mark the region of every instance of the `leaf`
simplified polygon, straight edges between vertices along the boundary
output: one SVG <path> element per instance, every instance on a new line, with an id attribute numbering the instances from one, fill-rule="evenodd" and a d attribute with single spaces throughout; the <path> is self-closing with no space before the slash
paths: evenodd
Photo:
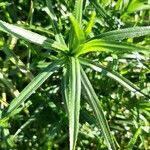
<path id="1" fill-rule="evenodd" d="M 127 146 L 126 150 L 132 150 L 133 149 L 136 142 L 138 138 L 141 133 L 141 128 L 138 128 L 134 135 L 130 140 Z"/>
<path id="2" fill-rule="evenodd" d="M 107 76 L 111 78 L 122 85 L 124 87 L 130 91 L 141 96 L 145 96 L 146 98 L 150 98 L 149 96 L 144 93 L 137 87 L 131 82 L 129 80 L 122 76 L 118 73 L 114 71 L 110 70 L 103 66 L 97 63 L 95 63 L 91 61 L 86 59 L 80 58 L 80 63 L 91 68 L 92 69 L 98 72 L 101 72 L 102 74 Z"/>
<path id="3" fill-rule="evenodd" d="M 147 52 L 148 49 L 141 47 L 130 44 L 123 42 L 113 41 L 109 41 L 98 39 L 94 39 L 92 40 L 80 45 L 77 49 L 72 52 L 72 54 L 78 56 L 82 54 L 84 54 L 90 52 L 103 52 L 101 51 L 107 52 L 111 52 L 124 53 L 136 51 L 143 52 Z"/>
<path id="4" fill-rule="evenodd" d="M 115 10 L 120 10 L 123 9 L 123 6 L 125 5 L 124 3 L 128 1 L 122 1 L 122 0 L 119 0 L 116 2 L 116 5 L 115 5 Z M 123 5 L 124 4 L 124 5 Z"/>
<path id="5" fill-rule="evenodd" d="M 51 48 L 53 49 L 57 49 L 62 51 L 66 51 L 68 48 L 65 46 L 53 40 L 46 37 L 30 31 L 19 27 L 11 24 L 9 24 L 0 20 L 0 30 L 7 33 L 11 34 L 16 37 L 22 39 L 23 39 L 32 43 L 37 44 L 47 49 Z"/>
<path id="6" fill-rule="evenodd" d="M 117 24 L 116 20 L 112 17 L 111 16 L 108 12 L 108 11 L 105 10 L 102 5 L 101 2 L 96 1 L 98 0 L 89 0 L 92 5 L 94 6 L 97 11 L 95 12 L 98 12 L 101 17 L 102 17 L 105 22 L 108 27 L 109 25 L 109 28 L 117 28 Z"/>
<path id="7" fill-rule="evenodd" d="M 8 2 L 0 2 L 0 7 L 9 6 L 12 4 Z"/>
<path id="8" fill-rule="evenodd" d="M 143 102 L 139 102 L 136 106 L 138 109 L 150 111 L 150 103 L 149 102 L 145 102 L 141 101 Z"/>
<path id="9" fill-rule="evenodd" d="M 69 113 L 69 109 L 68 111 L 69 107 L 69 98 L 68 100 L 69 97 L 68 96 L 69 92 L 68 94 L 69 90 L 68 92 L 69 88 L 69 85 L 68 87 L 69 83 L 69 75 L 70 77 L 69 71 L 69 67 L 66 61 L 66 64 L 64 65 L 66 65 L 63 69 L 63 78 L 61 84 L 61 88 L 62 88 L 61 92 L 62 96 L 65 106 L 65 108 L 68 115 Z"/>
<path id="10" fill-rule="evenodd" d="M 5 119 L 0 119 L 0 127 L 9 127 L 8 118 L 3 118 Z"/>
<path id="11" fill-rule="evenodd" d="M 85 36 L 83 31 L 81 27 L 82 27 L 82 14 L 83 4 L 83 0 L 75 0 L 74 15 L 75 16 L 71 15 L 69 17 L 70 21 L 72 25 L 71 30 L 70 28 L 69 39 L 69 47 L 72 52 L 72 49 L 74 49 L 85 40 Z"/>
<path id="12" fill-rule="evenodd" d="M 122 40 L 128 38 L 132 38 L 141 36 L 148 35 L 150 34 L 150 26 L 145 26 L 147 27 L 142 26 L 144 27 L 134 27 L 122 29 L 110 31 L 105 33 L 103 33 L 93 38 L 95 39 L 100 38 L 106 40 L 114 40 L 112 41 L 118 40 Z"/>
<path id="13" fill-rule="evenodd" d="M 94 10 L 91 15 L 91 17 L 89 21 L 85 30 L 86 37 L 87 36 L 92 32 L 92 27 L 93 27 L 96 15 L 96 12 Z"/>
<path id="14" fill-rule="evenodd" d="M 65 43 L 64 39 L 61 33 L 60 33 L 57 23 L 58 25 L 57 20 L 57 18 L 52 7 L 52 3 L 51 0 L 46 0 L 46 5 L 47 3 L 48 11 L 47 9 L 45 10 L 48 14 L 50 17 L 52 22 L 52 26 L 55 34 L 56 41 L 65 46 L 66 47 L 67 47 Z"/>
<path id="15" fill-rule="evenodd" d="M 121 1 L 123 0 L 118 0 L 116 4 L 115 9 L 120 11 L 121 12 L 127 11 L 126 10 L 128 6 L 130 1 L 129 0 Z"/>
<path id="16" fill-rule="evenodd" d="M 82 12 L 83 4 L 83 0 L 75 0 L 75 10 L 74 11 L 75 17 L 79 25 L 81 26 L 82 20 Z"/>
<path id="17" fill-rule="evenodd" d="M 79 121 L 80 103 L 81 87 L 80 70 L 80 66 L 79 62 L 77 58 L 71 57 L 70 60 L 69 66 L 66 68 L 68 69 L 66 73 L 65 74 L 64 84 L 65 86 L 63 87 L 64 91 L 65 102 L 68 114 L 69 120 L 69 126 L 70 144 L 70 150 L 75 150 L 75 149 L 77 138 L 79 127 Z"/>
<path id="18" fill-rule="evenodd" d="M 8 117 L 16 111 L 19 106 L 33 94 L 38 87 L 40 87 L 47 78 L 64 63 L 64 59 L 59 59 L 61 60 L 57 60 L 52 63 L 47 67 L 32 80 L 21 92 L 17 98 L 13 99 L 8 108 L 6 111 L 5 113 L 4 111 L 3 117 Z"/>
<path id="19" fill-rule="evenodd" d="M 73 15 L 70 15 L 69 18 L 72 25 L 72 29 L 70 33 L 70 40 L 69 38 L 70 42 L 70 43 L 73 49 L 74 49 L 80 45 L 80 44 L 84 42 L 82 41 L 85 41 L 85 36 L 83 31 L 79 24 Z"/>
<path id="20" fill-rule="evenodd" d="M 33 75 L 32 74 L 21 60 L 22 59 L 19 59 L 17 55 L 5 45 L 2 50 L 3 50 L 4 54 L 5 53 L 12 63 L 16 65 L 22 73 L 26 74 L 29 79 L 32 80 L 33 79 Z"/>
<path id="21" fill-rule="evenodd" d="M 14 98 L 15 97 L 19 95 L 19 92 L 10 80 L 6 77 L 5 76 L 3 73 L 3 71 L 2 73 L 0 69 L 0 81 L 6 86 L 7 86 Z"/>
<path id="22" fill-rule="evenodd" d="M 130 13 L 138 11 L 150 9 L 150 5 L 148 4 L 143 4 L 145 3 L 139 0 L 132 0 L 128 6 L 126 11 Z"/>
<path id="23" fill-rule="evenodd" d="M 109 19 L 110 17 L 107 13 L 105 9 L 99 4 L 101 3 L 99 3 L 95 0 L 89 0 L 92 5 L 94 6 L 101 16 L 105 19 Z"/>
<path id="24" fill-rule="evenodd" d="M 87 100 L 89 104 L 92 108 L 94 112 L 95 116 L 99 126 L 106 141 L 108 145 L 109 150 L 114 150 L 116 149 L 115 146 L 108 124 L 104 115 L 104 112 L 101 106 L 98 98 L 92 86 L 85 73 L 83 69 L 81 67 L 81 78 L 83 89 L 85 93 Z"/>

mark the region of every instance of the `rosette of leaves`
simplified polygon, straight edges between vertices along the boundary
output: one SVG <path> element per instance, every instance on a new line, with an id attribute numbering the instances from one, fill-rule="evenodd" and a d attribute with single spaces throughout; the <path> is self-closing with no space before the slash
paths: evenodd
<path id="1" fill-rule="evenodd" d="M 93 110 L 98 125 L 102 133 L 107 144 L 109 149 L 115 150 L 116 146 L 114 142 L 114 139 L 109 128 L 108 123 L 105 117 L 103 109 L 91 83 L 90 82 L 82 66 L 90 68 L 107 76 L 111 78 L 117 82 L 130 91 L 141 96 L 148 98 L 149 97 L 145 94 L 128 80 L 119 74 L 106 68 L 106 67 L 98 63 L 94 62 L 88 58 L 86 60 L 85 58 L 88 53 L 97 52 L 129 53 L 134 51 L 143 52 L 149 52 L 146 48 L 139 46 L 127 43 L 128 42 L 122 42 L 123 39 L 136 37 L 145 35 L 150 34 L 150 27 L 136 27 L 110 31 L 91 38 L 90 39 L 88 35 L 92 32 L 92 28 L 94 20 L 96 13 L 100 13 L 103 18 L 109 20 L 109 24 L 112 19 L 106 12 L 98 2 L 94 1 L 90 1 L 93 6 L 95 7 L 96 11 L 92 16 L 86 28 L 82 28 L 82 18 L 83 0 L 76 0 L 75 4 L 75 8 L 73 13 L 68 13 L 68 17 L 70 21 L 69 39 L 67 43 L 65 39 L 58 29 L 56 16 L 52 7 L 51 1 L 47 0 L 47 11 L 51 19 L 52 23 L 53 31 L 55 35 L 55 40 L 46 37 L 30 31 L 8 23 L 0 21 L 0 30 L 16 37 L 41 46 L 46 49 L 49 49 L 55 51 L 59 54 L 57 59 L 51 63 L 45 68 L 35 77 L 31 81 L 20 93 L 17 97 L 13 99 L 2 115 L 1 123 L 6 119 L 20 112 L 20 108 L 21 104 L 27 100 L 43 83 L 47 79 L 57 70 L 62 67 L 62 84 L 61 88 L 62 92 L 62 98 L 64 102 L 69 123 L 70 150 L 74 150 L 76 146 L 77 139 L 79 128 L 80 102 L 82 92 L 86 100 Z"/>

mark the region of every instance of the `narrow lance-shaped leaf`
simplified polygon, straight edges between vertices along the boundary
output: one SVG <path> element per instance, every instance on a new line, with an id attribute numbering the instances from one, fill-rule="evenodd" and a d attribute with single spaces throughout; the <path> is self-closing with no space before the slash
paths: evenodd
<path id="1" fill-rule="evenodd" d="M 83 0 L 75 0 L 75 10 L 74 11 L 75 17 L 80 26 L 81 26 L 82 16 L 83 2 Z"/>
<path id="2" fill-rule="evenodd" d="M 93 27 L 95 22 L 96 12 L 94 10 L 91 15 L 90 19 L 85 29 L 85 33 L 87 37 L 92 31 L 92 27 Z"/>
<path id="3" fill-rule="evenodd" d="M 32 24 L 28 25 L 29 24 L 21 24 L 18 26 L 24 28 L 28 30 L 28 29 L 33 31 L 36 32 L 45 33 L 51 36 L 54 36 L 54 32 L 49 30 L 47 30 L 47 28 L 41 26 L 37 26 Z"/>
<path id="4" fill-rule="evenodd" d="M 113 52 L 120 53 L 131 52 L 136 51 L 143 52 L 143 53 L 148 51 L 149 50 L 140 46 L 137 46 L 130 44 L 122 42 L 114 41 L 108 41 L 99 39 L 95 39 L 93 40 L 92 40 L 80 45 L 79 47 L 72 52 L 74 55 L 78 56 L 82 54 L 84 54 L 90 52 L 103 52 L 101 51 L 108 52 Z"/>
<path id="5" fill-rule="evenodd" d="M 110 18 L 110 17 L 107 13 L 105 9 L 99 4 L 101 3 L 99 3 L 95 0 L 89 0 L 90 2 L 96 9 L 103 18 L 106 19 Z"/>
<path id="6" fill-rule="evenodd" d="M 43 47 L 49 49 L 47 48 L 57 49 L 63 51 L 67 50 L 68 48 L 65 46 L 53 40 L 46 37 L 33 32 L 22 28 L 11 24 L 9 24 L 0 20 L 0 31 L 2 31 L 10 34 L 18 38 L 23 39 L 30 42 L 37 44 Z"/>
<path id="7" fill-rule="evenodd" d="M 69 109 L 68 111 L 69 107 L 69 98 L 68 100 L 69 96 L 68 98 L 69 90 L 68 92 L 69 88 L 69 67 L 67 63 L 64 65 L 66 65 L 63 69 L 63 78 L 61 84 L 62 91 L 61 89 L 62 96 L 65 106 L 65 108 L 68 115 L 69 113 Z"/>
<path id="8" fill-rule="evenodd" d="M 129 142 L 129 144 L 127 146 L 126 150 L 132 150 L 138 138 L 141 133 L 141 128 L 138 128 L 137 130 Z"/>
<path id="9" fill-rule="evenodd" d="M 80 58 L 80 63 L 91 68 L 92 69 L 98 72 L 101 72 L 102 74 L 107 76 L 111 78 L 122 85 L 124 87 L 130 91 L 141 96 L 145 96 L 146 98 L 150 98 L 149 96 L 145 94 L 137 87 L 131 82 L 129 80 L 122 76 L 118 73 L 114 71 L 111 70 L 111 71 L 105 67 L 100 64 L 92 62 L 92 61 L 86 59 Z"/>
<path id="10" fill-rule="evenodd" d="M 125 7 L 125 4 L 127 1 L 118 0 L 116 3 L 115 8 L 115 10 L 123 10 L 123 7 Z M 124 4 L 124 5 L 123 6 L 123 4 Z"/>
<path id="11" fill-rule="evenodd" d="M 68 69 L 65 75 L 66 75 L 64 82 L 65 80 L 66 84 L 65 82 L 66 87 L 64 87 L 64 92 L 66 100 L 65 100 L 66 102 L 65 103 L 67 108 L 69 120 L 69 127 L 70 145 L 70 150 L 75 150 L 75 149 L 77 138 L 79 127 L 79 121 L 80 103 L 81 86 L 80 73 L 80 66 L 79 62 L 77 58 L 71 57 L 70 60 L 71 61 L 67 69 Z M 67 78 L 69 81 L 66 80 Z"/>
<path id="12" fill-rule="evenodd" d="M 84 32 L 83 31 L 80 25 L 72 14 L 71 16 L 70 14 L 69 18 L 72 25 L 72 26 L 69 39 L 71 48 L 75 49 L 77 47 L 82 43 L 84 42 L 85 38 Z"/>
<path id="13" fill-rule="evenodd" d="M 83 89 L 87 98 L 88 103 L 89 103 L 93 110 L 99 126 L 106 141 L 108 145 L 109 150 L 114 150 L 116 149 L 115 146 L 108 124 L 104 115 L 104 112 L 101 106 L 98 98 L 92 86 L 85 73 L 83 69 L 81 69 L 81 77 Z"/>
<path id="14" fill-rule="evenodd" d="M 64 60 L 65 59 L 59 59 L 61 60 L 57 60 L 52 63 L 47 67 L 32 80 L 22 91 L 19 95 L 19 96 L 14 99 L 13 99 L 8 108 L 4 114 L 3 117 L 9 117 L 9 115 L 11 115 L 25 100 L 31 96 L 29 95 L 32 95 L 38 87 L 40 87 L 43 82 L 56 70 L 63 64 Z"/>
<path id="15" fill-rule="evenodd" d="M 94 39 L 98 39 L 99 38 L 107 40 L 114 40 L 112 41 L 118 40 L 122 40 L 128 38 L 132 38 L 141 36 L 148 35 L 150 34 L 150 26 L 145 26 L 147 27 L 136 27 L 121 29 L 115 30 L 100 34 L 100 35 L 94 37 Z"/>
<path id="16" fill-rule="evenodd" d="M 104 19 L 105 23 L 107 23 L 107 25 L 111 28 L 116 28 L 117 26 L 116 25 L 116 21 L 111 17 L 109 13 L 107 13 L 107 12 L 101 4 L 101 3 L 96 0 L 89 0 L 90 2 L 95 8 L 101 17 Z"/>
<path id="17" fill-rule="evenodd" d="M 144 2 L 143 0 L 143 2 L 139 0 L 133 0 L 131 1 L 130 2 L 125 13 L 130 13 L 143 10 L 149 10 L 150 8 L 150 4 L 148 4 L 148 0 L 146 5 L 146 1 Z"/>
<path id="18" fill-rule="evenodd" d="M 48 10 L 46 10 L 46 11 L 50 17 L 52 22 L 52 26 L 55 34 L 55 37 L 56 41 L 65 46 L 66 46 L 64 39 L 61 33 L 60 33 L 58 25 L 57 26 L 58 22 L 56 21 L 58 21 L 53 9 L 51 0 L 46 0 L 46 5 L 47 3 Z"/>
<path id="19" fill-rule="evenodd" d="M 81 28 L 82 14 L 83 0 L 75 0 L 75 3 L 74 16 L 72 15 L 69 16 L 70 21 L 72 25 L 70 29 L 69 38 L 69 46 L 70 50 L 75 49 L 73 48 L 78 47 L 79 44 L 83 42 L 84 38 L 85 39 L 83 30 Z"/>

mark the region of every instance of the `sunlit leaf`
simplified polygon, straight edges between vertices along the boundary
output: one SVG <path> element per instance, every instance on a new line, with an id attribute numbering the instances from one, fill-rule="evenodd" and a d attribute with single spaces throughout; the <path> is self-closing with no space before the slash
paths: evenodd
<path id="1" fill-rule="evenodd" d="M 114 30 L 104 33 L 101 34 L 93 38 L 99 38 L 107 40 L 114 40 L 112 41 L 118 40 L 122 40 L 128 38 L 132 38 L 141 36 L 148 35 L 150 34 L 150 26 L 147 26 L 143 27 L 135 27 L 122 29 Z"/>
<path id="2" fill-rule="evenodd" d="M 116 148 L 110 131 L 108 124 L 104 115 L 104 112 L 101 106 L 98 98 L 92 86 L 85 73 L 83 69 L 81 69 L 81 76 L 82 84 L 86 97 L 88 103 L 89 103 L 93 110 L 95 115 L 95 117 L 101 130 L 108 145 L 109 150 L 115 150 Z"/>
<path id="3" fill-rule="evenodd" d="M 92 32 L 92 28 L 94 25 L 95 18 L 96 16 L 96 12 L 94 10 L 91 15 L 91 17 L 86 27 L 85 32 L 86 36 L 87 36 Z"/>
<path id="4" fill-rule="evenodd" d="M 147 52 L 149 50 L 147 49 L 139 46 L 135 46 L 135 45 L 122 42 L 114 41 L 109 41 L 98 39 L 94 39 L 92 40 L 80 45 L 79 47 L 72 52 L 74 55 L 79 56 L 79 55 L 91 52 L 109 52 L 124 53 L 126 52 L 127 53 L 135 51 L 143 52 Z"/>
<path id="5" fill-rule="evenodd" d="M 132 0 L 128 6 L 126 11 L 131 13 L 132 12 L 143 10 L 145 10 L 150 9 L 150 5 L 145 3 L 140 0 Z"/>
<path id="6" fill-rule="evenodd" d="M 81 27 L 73 15 L 70 15 L 70 17 L 69 15 L 70 21 L 72 25 L 72 32 L 70 33 L 70 37 L 72 41 L 70 41 L 71 47 L 72 45 L 74 49 L 80 45 L 85 40 L 85 36 L 83 31 Z"/>
<path id="7" fill-rule="evenodd" d="M 70 150 L 75 150 L 75 149 L 77 138 L 79 127 L 79 121 L 80 103 L 81 88 L 80 71 L 80 65 L 78 59 L 76 58 L 71 57 L 70 60 L 67 70 L 65 73 L 64 86 L 65 84 L 64 90 L 64 94 L 65 102 L 68 114 L 69 120 L 69 127 L 70 145 Z"/>
<path id="8" fill-rule="evenodd" d="M 19 27 L 11 24 L 9 24 L 0 20 L 0 30 L 4 32 L 8 33 L 18 38 L 23 39 L 30 42 L 37 44 L 44 47 L 44 48 L 48 48 L 57 49 L 63 51 L 67 50 L 68 48 L 66 46 L 62 45 L 59 43 L 53 40 L 46 37 L 30 31 Z"/>
<path id="9" fill-rule="evenodd" d="M 75 0 L 75 7 L 74 11 L 75 17 L 80 26 L 81 26 L 82 18 L 82 11 L 83 7 L 82 9 L 83 5 L 83 0 Z"/>
<path id="10" fill-rule="evenodd" d="M 126 150 L 130 150 L 133 149 L 134 146 L 137 140 L 137 139 L 141 133 L 141 127 L 140 129 L 139 127 L 133 136 L 130 140 L 128 145 L 127 146 Z"/>
<path id="11" fill-rule="evenodd" d="M 54 71 L 58 69 L 64 62 L 64 59 L 60 59 L 62 60 L 56 60 L 56 61 L 52 63 L 47 67 L 32 80 L 21 92 L 17 98 L 13 99 L 5 113 L 4 112 L 3 117 L 9 117 L 9 115 L 13 114 L 13 111 L 16 111 L 19 106 L 33 94 L 38 87 L 42 85 L 42 84 L 50 75 L 54 73 Z"/>
<path id="12" fill-rule="evenodd" d="M 98 72 L 102 73 L 102 74 L 107 76 L 111 78 L 122 85 L 124 87 L 130 91 L 141 96 L 145 96 L 146 98 L 150 98 L 149 96 L 143 93 L 140 89 L 141 88 L 136 87 L 134 84 L 124 77 L 122 76 L 118 73 L 114 71 L 110 70 L 100 64 L 96 63 L 95 63 L 89 60 L 81 58 L 80 60 L 81 64 L 85 65 Z"/>

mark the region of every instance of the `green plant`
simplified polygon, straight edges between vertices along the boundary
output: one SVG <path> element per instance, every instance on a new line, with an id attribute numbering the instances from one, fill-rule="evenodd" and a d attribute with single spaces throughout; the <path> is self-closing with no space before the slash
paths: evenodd
<path id="1" fill-rule="evenodd" d="M 70 150 L 74 150 L 76 146 L 77 138 L 79 130 L 80 102 L 82 93 L 87 102 L 91 107 L 95 115 L 95 118 L 99 127 L 101 130 L 109 149 L 117 149 L 114 141 L 115 137 L 113 137 L 109 128 L 107 120 L 105 117 L 103 109 L 96 93 L 85 72 L 85 68 L 90 68 L 100 73 L 113 79 L 133 93 L 144 97 L 149 99 L 149 95 L 148 95 L 143 92 L 132 83 L 124 77 L 106 67 L 101 64 L 94 62 L 89 58 L 83 58 L 88 56 L 89 52 L 96 52 L 113 53 L 117 54 L 134 52 L 149 53 L 147 48 L 138 45 L 123 41 L 124 39 L 137 37 L 146 35 L 150 34 L 150 27 L 136 27 L 117 30 L 109 31 L 93 37 L 89 35 L 92 31 L 92 29 L 94 22 L 95 12 L 92 13 L 91 19 L 85 28 L 82 27 L 82 20 L 83 0 L 76 0 L 75 5 L 74 13 L 67 13 L 66 19 L 70 19 L 70 25 L 68 31 L 69 36 L 64 38 L 63 34 L 59 30 L 56 19 L 57 18 L 52 7 L 51 1 L 47 0 L 46 1 L 48 9 L 45 10 L 51 18 L 53 32 L 55 36 L 55 40 L 24 29 L 20 27 L 15 26 L 2 21 L 0 21 L 0 30 L 7 33 L 11 34 L 16 37 L 41 46 L 46 49 L 55 51 L 57 54 L 55 57 L 54 61 L 47 65 L 37 76 L 33 78 L 31 72 L 24 66 L 26 72 L 31 80 L 31 82 L 21 91 L 19 95 L 15 95 L 16 97 L 11 102 L 7 108 L 2 114 L 1 125 L 4 125 L 6 120 L 18 113 L 24 108 L 20 107 L 50 76 L 59 70 L 61 71 L 60 78 L 62 77 L 62 81 L 61 90 L 63 99 L 68 117 L 69 123 Z M 115 26 L 115 22 L 112 17 L 108 14 L 106 12 L 100 4 L 95 1 L 90 1 L 96 9 L 96 13 L 100 13 L 103 18 L 108 20 L 106 23 L 110 25 L 111 21 Z M 11 53 L 7 48 L 4 52 L 13 57 L 17 65 L 22 64 L 15 55 Z M 138 129 L 133 139 L 137 139 L 137 134 L 141 134 Z M 1 74 L 1 79 L 5 84 L 9 86 L 9 85 L 5 83 L 5 79 Z M 132 147 L 133 140 L 132 140 L 127 147 Z"/>

